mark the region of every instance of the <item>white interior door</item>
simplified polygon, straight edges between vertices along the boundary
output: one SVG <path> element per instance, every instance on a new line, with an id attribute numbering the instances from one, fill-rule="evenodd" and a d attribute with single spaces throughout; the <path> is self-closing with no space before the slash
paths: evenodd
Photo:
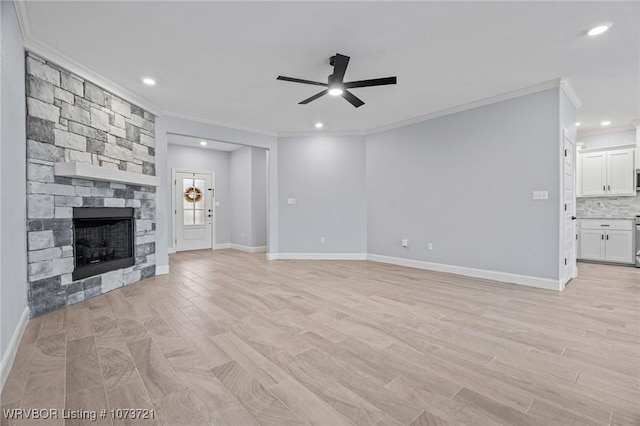
<path id="1" fill-rule="evenodd" d="M 214 218 L 215 175 L 211 173 L 179 171 L 174 173 L 174 187 L 175 247 L 176 251 L 203 249 L 212 249 L 214 242 L 215 216 Z"/>
<path id="2" fill-rule="evenodd" d="M 576 181 L 575 173 L 576 171 L 576 160 L 575 143 L 565 131 L 564 138 L 563 179 L 563 229 L 563 257 L 564 269 L 563 280 L 564 284 L 577 275 L 576 260 L 576 193 L 575 195 Z"/>

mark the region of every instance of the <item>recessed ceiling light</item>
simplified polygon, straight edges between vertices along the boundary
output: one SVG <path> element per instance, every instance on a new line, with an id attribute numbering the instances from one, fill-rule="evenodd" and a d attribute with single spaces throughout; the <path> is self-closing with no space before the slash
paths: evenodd
<path id="1" fill-rule="evenodd" d="M 575 124 L 576 126 L 580 126 L 581 123 L 580 122 L 576 122 Z"/>
<path id="2" fill-rule="evenodd" d="M 594 36 L 602 34 L 608 30 L 611 26 L 611 23 L 606 23 L 595 27 L 588 31 L 588 35 L 590 36 Z"/>
<path id="3" fill-rule="evenodd" d="M 319 122 L 317 122 L 316 124 L 315 122 L 315 127 L 317 128 L 321 128 L 323 127 L 323 123 Z"/>
<path id="4" fill-rule="evenodd" d="M 600 123 L 602 127 L 603 126 L 607 126 L 611 124 L 611 121 L 604 121 Z"/>
<path id="5" fill-rule="evenodd" d="M 143 78 L 143 83 L 147 85 L 152 86 L 156 84 L 156 81 L 154 79 L 150 78 L 146 77 L 148 78 Z"/>
<path id="6" fill-rule="evenodd" d="M 205 141 L 200 141 L 200 145 L 205 146 L 207 145 L 207 142 Z"/>

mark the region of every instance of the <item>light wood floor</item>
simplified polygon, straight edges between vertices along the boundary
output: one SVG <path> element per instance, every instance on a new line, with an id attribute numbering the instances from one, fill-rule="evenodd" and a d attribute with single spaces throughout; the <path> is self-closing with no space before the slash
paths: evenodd
<path id="1" fill-rule="evenodd" d="M 640 425 L 640 269 L 580 263 L 580 276 L 562 293 L 362 261 L 264 261 L 264 255 L 223 250 L 182 253 L 171 256 L 171 274 L 131 285 L 30 321 L 2 395 L 2 408 L 46 408 L 95 410 L 125 408 L 155 408 L 155 422 L 147 420 L 137 424 L 316 425 L 426 425 L 457 424 L 480 425 Z M 113 424 L 109 417 L 99 422 L 67 420 L 67 424 Z M 33 424 L 63 424 L 49 420 Z"/>

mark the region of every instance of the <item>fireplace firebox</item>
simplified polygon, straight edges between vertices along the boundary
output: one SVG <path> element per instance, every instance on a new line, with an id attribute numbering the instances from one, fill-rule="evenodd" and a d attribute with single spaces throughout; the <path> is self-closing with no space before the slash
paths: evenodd
<path id="1" fill-rule="evenodd" d="M 134 221 L 134 208 L 73 208 L 73 228 L 75 268 L 72 274 L 72 279 L 77 280 L 134 265 L 135 261 Z"/>

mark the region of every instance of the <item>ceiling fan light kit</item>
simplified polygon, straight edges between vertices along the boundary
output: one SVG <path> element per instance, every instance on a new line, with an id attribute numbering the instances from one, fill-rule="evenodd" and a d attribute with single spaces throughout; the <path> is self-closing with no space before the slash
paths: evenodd
<path id="1" fill-rule="evenodd" d="M 331 57 L 329 62 L 334 68 L 333 73 L 328 76 L 327 83 L 318 82 L 290 77 L 278 76 L 277 80 L 314 85 L 326 87 L 326 89 L 298 103 L 301 104 L 307 104 L 327 94 L 334 96 L 341 96 L 357 108 L 365 103 L 348 90 L 349 89 L 395 84 L 397 83 L 397 77 L 389 77 L 349 82 L 344 82 L 344 77 L 350 57 L 338 53 Z"/>

